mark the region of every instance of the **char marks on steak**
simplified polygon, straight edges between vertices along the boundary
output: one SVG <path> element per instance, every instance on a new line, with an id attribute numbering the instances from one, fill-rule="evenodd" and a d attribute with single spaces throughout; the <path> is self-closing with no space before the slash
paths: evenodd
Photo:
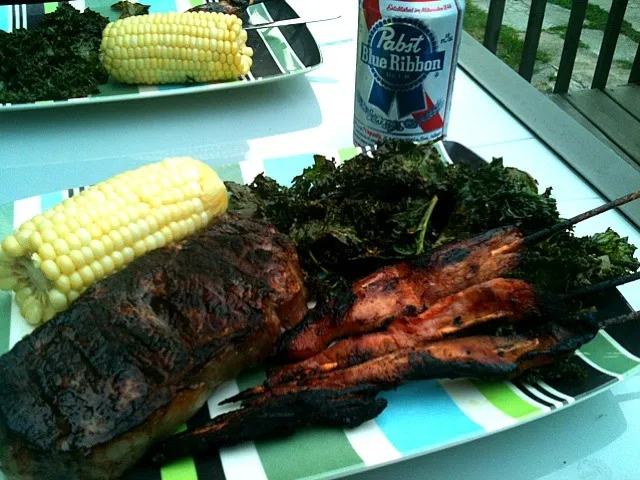
<path id="1" fill-rule="evenodd" d="M 225 217 L 197 237 L 150 252 L 85 292 L 71 307 L 19 342 L 10 352 L 0 358 L 0 458 L 3 469 L 10 479 L 116 479 L 139 459 L 153 443 L 169 435 L 201 407 L 216 386 L 272 354 L 282 329 L 296 324 L 306 313 L 306 297 L 295 248 L 285 237 L 264 223 Z"/>

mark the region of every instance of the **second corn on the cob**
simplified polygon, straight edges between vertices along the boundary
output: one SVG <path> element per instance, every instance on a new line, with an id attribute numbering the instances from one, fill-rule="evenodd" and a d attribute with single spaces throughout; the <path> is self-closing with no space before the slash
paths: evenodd
<path id="1" fill-rule="evenodd" d="M 125 266 L 136 258 L 154 249 L 182 239 L 207 225 L 211 220 L 225 211 L 228 203 L 226 187 L 214 170 L 191 157 L 172 158 L 117 175 L 88 189 L 24 223 L 0 243 L 0 289 L 16 291 L 15 298 L 23 316 L 35 326 L 63 310 L 91 285 Z"/>
<path id="2" fill-rule="evenodd" d="M 137 84 L 153 84 L 203 82 L 237 79 L 251 70 L 253 50 L 246 45 L 247 32 L 242 29 L 242 20 L 234 15 L 218 13 L 192 12 L 178 13 L 172 12 L 128 17 L 108 24 L 103 33 L 101 48 L 105 69 L 118 81 Z"/>

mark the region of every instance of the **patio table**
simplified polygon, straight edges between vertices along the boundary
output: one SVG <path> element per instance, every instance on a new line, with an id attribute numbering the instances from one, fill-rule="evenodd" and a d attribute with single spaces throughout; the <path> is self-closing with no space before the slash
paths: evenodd
<path id="1" fill-rule="evenodd" d="M 324 65 L 305 76 L 271 84 L 231 91 L 0 114 L 0 204 L 42 193 L 92 183 L 125 169 L 173 155 L 191 155 L 214 165 L 250 160 L 242 165 L 257 175 L 269 160 L 287 158 L 294 164 L 301 154 L 332 152 L 351 145 L 356 48 L 357 2 L 290 0 L 301 16 L 340 11 L 342 19 L 310 26 L 323 52 Z M 640 377 L 634 377 L 591 399 L 528 424 L 463 445 L 352 476 L 353 480 L 376 479 L 579 479 L 637 479 L 640 474 Z M 562 216 L 567 217 L 604 203 L 597 190 L 583 179 L 590 177 L 566 164 L 545 141 L 545 137 L 511 114 L 504 98 L 497 100 L 480 86 L 476 77 L 458 68 L 447 139 L 460 142 L 484 158 L 503 157 L 506 165 L 518 167 L 532 174 L 543 188 L 551 186 Z M 618 212 L 609 212 L 579 225 L 576 230 L 581 236 L 611 227 L 640 246 L 640 232 Z M 634 309 L 640 308 L 640 281 L 620 288 Z"/>

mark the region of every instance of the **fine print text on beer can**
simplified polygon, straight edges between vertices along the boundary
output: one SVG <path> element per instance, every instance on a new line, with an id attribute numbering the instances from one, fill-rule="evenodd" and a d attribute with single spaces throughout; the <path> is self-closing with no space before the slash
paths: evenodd
<path id="1" fill-rule="evenodd" d="M 438 140 L 446 135 L 465 4 L 464 0 L 360 0 L 354 122 L 354 143 L 361 146 L 377 144 L 386 139 L 401 139 L 418 143 Z"/>

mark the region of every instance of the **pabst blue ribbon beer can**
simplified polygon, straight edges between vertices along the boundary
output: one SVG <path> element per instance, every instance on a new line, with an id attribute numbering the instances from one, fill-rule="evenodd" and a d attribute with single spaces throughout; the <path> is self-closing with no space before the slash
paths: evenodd
<path id="1" fill-rule="evenodd" d="M 444 137 L 447 128 L 465 4 L 464 0 L 360 0 L 354 122 L 354 141 L 357 146 L 374 145 L 386 139 L 402 139 L 418 143 L 432 141 Z"/>

